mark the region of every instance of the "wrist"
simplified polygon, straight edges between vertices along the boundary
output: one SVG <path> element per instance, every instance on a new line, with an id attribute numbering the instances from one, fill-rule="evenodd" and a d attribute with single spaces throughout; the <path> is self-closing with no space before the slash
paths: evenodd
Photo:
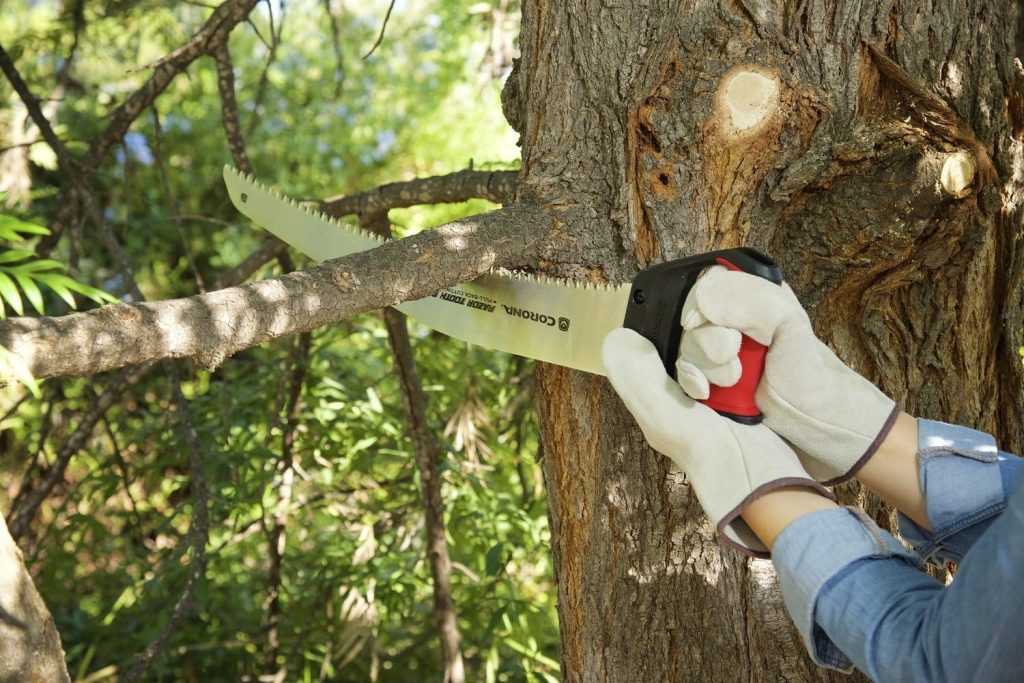
<path id="1" fill-rule="evenodd" d="M 788 486 L 771 491 L 751 502 L 742 513 L 743 519 L 753 532 L 770 551 L 779 535 L 787 527 L 801 517 L 819 511 L 838 507 L 834 501 L 812 488 L 801 486 Z"/>
<path id="2" fill-rule="evenodd" d="M 855 474 L 859 482 L 926 530 L 931 530 L 920 482 L 918 457 L 919 437 L 917 419 L 902 411 L 893 426 L 877 450 Z"/>

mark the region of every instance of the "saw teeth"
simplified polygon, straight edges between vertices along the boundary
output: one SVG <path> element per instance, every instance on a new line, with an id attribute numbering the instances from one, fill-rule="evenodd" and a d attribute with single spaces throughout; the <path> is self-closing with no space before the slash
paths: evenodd
<path id="1" fill-rule="evenodd" d="M 513 271 L 503 268 L 492 268 L 487 274 L 491 276 L 539 285 L 546 287 L 559 287 L 578 290 L 591 291 L 602 293 L 615 293 L 631 288 L 631 282 L 618 285 L 613 285 L 602 283 L 594 283 L 587 281 L 571 281 L 556 279 L 544 274 L 527 273 L 519 271 Z"/>
<path id="2" fill-rule="evenodd" d="M 228 170 L 247 184 L 251 185 L 285 203 L 292 208 L 309 216 L 326 222 L 340 229 L 349 231 L 382 245 L 386 240 L 378 235 L 362 228 L 344 223 L 335 217 L 328 216 L 322 212 L 306 203 L 302 203 L 295 199 L 282 193 L 272 186 L 265 185 L 254 176 L 243 172 L 233 166 L 227 165 Z"/>
<path id="3" fill-rule="evenodd" d="M 358 235 L 379 244 L 386 242 L 384 238 L 361 227 L 348 224 L 333 216 L 329 216 L 307 203 L 301 203 L 289 196 L 283 194 L 272 186 L 265 185 L 254 176 L 246 173 L 230 165 L 225 165 L 226 170 L 247 184 L 272 196 L 276 199 L 309 216 L 323 221 L 338 228 Z M 580 290 L 612 293 L 631 288 L 631 283 L 613 285 L 583 281 L 571 281 L 556 279 L 544 274 L 525 273 L 520 271 L 511 271 L 505 268 L 492 268 L 488 274 L 497 277 L 549 287 L 560 287 Z"/>

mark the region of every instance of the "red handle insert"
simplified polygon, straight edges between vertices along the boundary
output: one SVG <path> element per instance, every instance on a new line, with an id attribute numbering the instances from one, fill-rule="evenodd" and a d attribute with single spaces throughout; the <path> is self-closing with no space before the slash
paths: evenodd
<path id="1" fill-rule="evenodd" d="M 761 422 L 762 416 L 754 399 L 755 392 L 763 373 L 767 348 L 768 347 L 743 334 L 739 354 L 742 371 L 739 381 L 731 387 L 723 387 L 711 384 L 709 398 L 701 402 L 722 414 L 747 424 L 756 424 Z M 743 270 L 724 258 L 717 258 L 716 263 L 734 271 Z"/>

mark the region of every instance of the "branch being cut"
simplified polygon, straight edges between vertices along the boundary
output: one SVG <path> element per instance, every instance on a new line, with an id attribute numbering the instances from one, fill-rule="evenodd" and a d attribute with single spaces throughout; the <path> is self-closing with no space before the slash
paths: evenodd
<path id="1" fill-rule="evenodd" d="M 556 227 L 557 220 L 532 204 L 521 204 L 459 220 L 400 241 L 388 242 L 375 249 L 329 261 L 314 268 L 273 279 L 181 299 L 108 306 L 92 311 L 58 317 L 12 318 L 0 323 L 0 344 L 19 356 L 35 377 L 78 376 L 161 359 L 188 357 L 204 368 L 216 368 L 228 355 L 275 338 L 319 328 L 359 313 L 427 296 L 445 287 L 476 278 L 492 268 L 532 262 L 538 258 L 544 237 Z"/>

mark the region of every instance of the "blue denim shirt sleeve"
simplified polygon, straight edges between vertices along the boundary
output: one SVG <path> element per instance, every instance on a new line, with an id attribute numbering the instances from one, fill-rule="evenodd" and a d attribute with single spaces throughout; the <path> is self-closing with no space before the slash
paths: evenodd
<path id="1" fill-rule="evenodd" d="M 838 508 L 804 515 L 791 524 L 778 536 L 772 550 L 772 560 L 776 568 L 787 609 L 799 631 L 812 658 L 817 664 L 842 671 L 852 670 L 852 662 L 834 643 L 815 622 L 814 613 L 818 596 L 829 583 L 841 577 L 851 565 L 866 558 L 883 558 L 917 567 L 920 561 L 892 536 L 881 530 L 859 508 Z"/>
<path id="2" fill-rule="evenodd" d="M 992 436 L 966 427 L 919 419 L 919 449 L 920 479 L 932 531 L 928 532 L 903 515 L 898 515 L 900 534 L 923 560 L 939 563 L 947 561 L 959 562 L 996 516 L 1004 509 L 1008 495 L 1015 487 L 1024 469 L 1024 459 L 999 451 Z"/>
<path id="3" fill-rule="evenodd" d="M 920 566 L 922 558 L 960 560 L 1002 510 L 1024 471 L 1022 459 L 999 451 L 990 435 L 961 427 L 923 420 L 919 422 L 919 453 L 922 486 L 933 531 L 929 533 L 901 516 L 901 529 L 918 553 L 911 553 L 891 535 L 882 530 L 859 509 L 836 509 L 807 514 L 781 532 L 771 553 L 778 574 L 785 603 L 815 663 L 844 671 L 853 667 L 851 661 L 822 628 L 816 618 L 819 598 L 869 562 L 874 562 L 872 573 L 893 591 L 906 590 L 921 593 L 941 589 L 941 585 L 923 573 L 906 570 Z M 859 623 L 872 608 L 883 612 L 886 606 L 866 604 L 874 601 L 862 596 L 839 621 L 852 619 Z M 879 601 L 884 591 L 877 591 Z"/>

